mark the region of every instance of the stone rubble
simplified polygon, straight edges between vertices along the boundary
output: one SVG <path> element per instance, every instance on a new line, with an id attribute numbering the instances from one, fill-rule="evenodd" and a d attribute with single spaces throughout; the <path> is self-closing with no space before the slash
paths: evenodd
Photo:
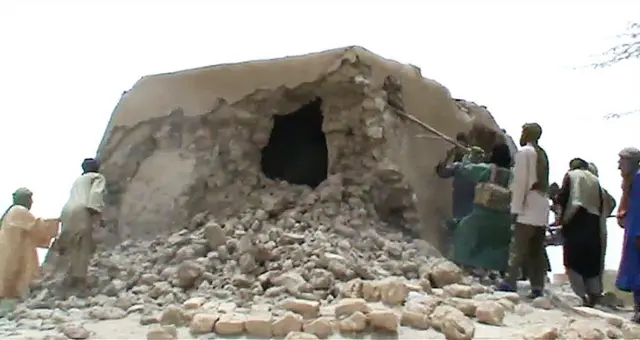
<path id="1" fill-rule="evenodd" d="M 261 211 L 229 221 L 208 221 L 195 228 L 185 229 L 168 237 L 146 242 L 126 242 L 112 250 L 99 253 L 93 258 L 91 273 L 95 288 L 87 299 L 71 296 L 64 299 L 57 295 L 53 282 L 40 282 L 30 298 L 8 317 L 36 329 L 57 331 L 60 338 L 85 339 L 93 335 L 78 320 L 118 320 L 137 315 L 141 326 L 148 326 L 147 339 L 178 339 L 177 329 L 186 328 L 193 337 L 213 335 L 228 336 L 246 335 L 257 338 L 323 339 L 339 334 L 346 339 L 370 332 L 397 333 L 401 327 L 423 330 L 433 329 L 443 334 L 446 339 L 473 339 L 479 323 L 504 328 L 506 318 L 554 308 L 549 299 L 539 298 L 530 303 L 523 303 L 519 294 L 497 292 L 464 276 L 459 268 L 447 260 L 428 255 L 423 243 L 405 239 L 402 234 L 371 229 L 354 238 L 347 237 L 331 227 L 313 224 L 309 216 L 294 210 L 285 213 L 286 218 L 272 221 Z M 523 330 L 522 339 L 598 339 L 626 337 L 640 333 L 637 327 L 614 315 L 596 314 L 591 309 L 577 308 L 575 314 L 582 314 L 580 319 L 570 319 L 563 328 L 538 326 Z M 586 317 L 596 317 L 607 320 L 607 328 L 597 328 Z"/>

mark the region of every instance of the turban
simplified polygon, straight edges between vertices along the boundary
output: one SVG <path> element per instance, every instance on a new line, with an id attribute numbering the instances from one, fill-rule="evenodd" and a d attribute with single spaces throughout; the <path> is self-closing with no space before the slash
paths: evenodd
<path id="1" fill-rule="evenodd" d="M 640 150 L 636 148 L 632 147 L 627 147 L 620 151 L 619 156 L 622 158 L 633 160 L 639 160 L 640 162 Z"/>
<path id="2" fill-rule="evenodd" d="M 575 158 L 571 160 L 569 164 L 570 170 L 580 169 L 587 170 L 589 167 L 589 163 L 584 160 L 585 159 L 579 158 Z"/>
<path id="3" fill-rule="evenodd" d="M 33 194 L 30 190 L 24 187 L 21 187 L 14 192 L 12 196 L 13 196 L 13 204 L 20 205 L 27 205 L 26 202 L 31 199 L 31 198 Z"/>
<path id="4" fill-rule="evenodd" d="M 98 172 L 99 168 L 99 163 L 96 159 L 90 158 L 85 158 L 82 163 L 82 169 L 84 173 L 93 172 Z"/>
<path id="5" fill-rule="evenodd" d="M 536 123 L 528 123 L 523 125 L 523 133 L 524 139 L 528 142 L 537 142 L 540 138 L 542 134 L 542 129 L 540 125 Z"/>

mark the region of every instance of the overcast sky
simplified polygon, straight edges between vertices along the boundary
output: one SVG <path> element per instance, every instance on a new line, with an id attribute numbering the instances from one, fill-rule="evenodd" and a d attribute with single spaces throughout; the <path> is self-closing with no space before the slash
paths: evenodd
<path id="1" fill-rule="evenodd" d="M 640 146 L 640 138 L 631 136 L 640 124 L 640 115 L 614 120 L 602 120 L 604 113 L 640 108 L 640 62 L 627 62 L 603 71 L 579 67 L 589 63 L 589 57 L 615 43 L 613 39 L 640 10 L 639 1 L 593 1 L 586 5 L 574 1 L 536 2 L 488 1 L 478 5 L 473 1 L 382 1 L 305 1 L 273 1 L 266 2 L 220 1 L 89 1 L 45 2 L 8 0 L 0 4 L 0 83 L 2 87 L 0 125 L 0 148 L 3 158 L 3 174 L 0 180 L 0 209 L 9 204 L 12 190 L 24 185 L 35 191 L 34 213 L 55 217 L 67 198 L 71 183 L 79 173 L 81 159 L 94 155 L 107 121 L 122 92 L 129 89 L 141 76 L 214 64 L 293 55 L 357 44 L 385 57 L 419 66 L 424 76 L 446 85 L 454 96 L 486 105 L 500 124 L 516 137 L 523 122 L 539 121 L 545 130 L 541 142 L 550 156 L 553 180 L 560 180 L 570 158 L 578 156 L 597 162 L 604 186 L 618 197 L 620 193 L 616 162 L 618 149 L 631 145 Z M 620 255 L 621 231 L 612 222 L 607 267 L 616 267 Z M 554 271 L 562 271 L 560 249 L 552 249 Z"/>

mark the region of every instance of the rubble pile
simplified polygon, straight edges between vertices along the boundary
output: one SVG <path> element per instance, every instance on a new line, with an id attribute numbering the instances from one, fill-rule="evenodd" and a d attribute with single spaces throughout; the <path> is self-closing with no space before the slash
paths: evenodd
<path id="1" fill-rule="evenodd" d="M 339 173 L 331 176 L 316 189 L 274 181 L 266 190 L 256 192 L 264 196 L 264 209 L 247 210 L 232 218 L 219 220 L 209 213 L 198 214 L 180 231 L 150 240 L 125 241 L 113 248 L 100 251 L 93 257 L 90 269 L 91 298 L 80 301 L 73 291 L 66 297 L 54 275 L 35 285 L 31 300 L 25 305 L 31 308 L 71 308 L 99 306 L 99 312 L 89 310 L 89 317 L 100 319 L 119 318 L 133 312 L 143 312 L 142 323 L 153 322 L 188 324 L 193 316 L 166 316 L 172 313 L 207 311 L 225 304 L 240 308 L 263 305 L 301 314 L 286 314 L 285 320 L 297 320 L 308 314 L 318 316 L 319 308 L 341 303 L 345 297 L 360 298 L 401 306 L 410 291 L 428 292 L 432 288 L 460 281 L 463 275 L 458 267 L 440 258 L 438 251 L 425 241 L 412 237 L 378 219 L 375 209 L 362 192 L 363 185 L 356 182 L 349 185 Z M 215 330 L 223 334 L 245 331 L 242 324 L 237 331 L 225 330 L 225 318 L 221 317 Z M 211 323 L 211 317 L 199 316 L 192 320 L 192 328 L 203 329 L 201 323 Z M 216 300 L 213 306 L 204 303 L 212 298 Z"/>
<path id="2" fill-rule="evenodd" d="M 358 218 L 366 209 L 355 204 L 349 209 L 337 200 L 330 200 L 307 211 L 297 207 L 285 210 L 273 219 L 266 210 L 248 211 L 233 219 L 217 220 L 206 214 L 197 215 L 183 230 L 148 241 L 127 241 L 112 249 L 100 252 L 93 258 L 90 270 L 93 290 L 87 297 L 57 295 L 55 288 L 44 282 L 32 292 L 32 298 L 19 307 L 12 316 L 25 322 L 39 320 L 39 327 L 57 329 L 70 338 L 80 339 L 92 336 L 81 324 L 87 320 L 113 320 L 136 317 L 141 325 L 148 327 L 147 339 L 178 339 L 178 332 L 183 329 L 196 336 L 216 333 L 220 336 L 246 335 L 259 338 L 320 339 L 339 333 L 348 338 L 367 332 L 397 333 L 404 327 L 419 331 L 434 330 L 440 332 L 448 339 L 474 339 L 477 323 L 504 328 L 507 316 L 531 314 L 534 309 L 553 310 L 553 304 L 545 298 L 534 300 L 532 304 L 522 303 L 517 293 L 499 293 L 464 276 L 456 265 L 440 257 L 428 243 L 411 239 L 392 228 L 354 227 L 359 225 Z M 579 338 L 579 333 L 597 340 L 597 334 L 638 334 L 622 318 L 609 316 L 604 321 L 590 324 L 569 322 L 563 327 L 552 325 L 521 330 L 523 339 Z M 344 209 L 343 214 L 352 218 L 323 224 L 314 213 L 323 208 Z M 312 195 L 331 191 L 329 186 L 313 191 L 299 187 Z M 296 190 L 281 182 L 283 195 Z"/>
<path id="3" fill-rule="evenodd" d="M 233 297 L 243 304 L 260 303 L 262 298 L 276 299 L 290 297 L 318 300 L 337 298 L 336 284 L 358 278 L 368 280 L 397 276 L 416 281 L 421 287 L 429 287 L 432 279 L 430 270 L 439 253 L 425 241 L 413 238 L 375 218 L 375 210 L 359 197 L 360 185 L 343 186 L 340 175 L 334 175 L 317 189 L 280 183 L 270 187 L 268 196 L 271 202 L 284 202 L 289 197 L 303 197 L 301 203 L 272 216 L 273 210 L 249 210 L 229 219 L 217 220 L 209 214 L 199 214 L 181 231 L 149 241 L 126 241 L 112 249 L 104 250 L 93 257 L 91 270 L 93 293 L 112 296 L 125 292 L 147 295 L 163 304 L 183 302 L 193 295 Z"/>

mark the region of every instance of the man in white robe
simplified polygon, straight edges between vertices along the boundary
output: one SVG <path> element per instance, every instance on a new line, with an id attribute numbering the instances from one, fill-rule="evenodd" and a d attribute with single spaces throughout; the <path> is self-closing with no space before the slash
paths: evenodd
<path id="1" fill-rule="evenodd" d="M 537 123 L 524 124 L 520 141 L 521 149 L 515 154 L 514 177 L 511 187 L 512 195 L 511 211 L 514 223 L 509 262 L 509 271 L 505 280 L 499 285 L 498 289 L 504 291 L 515 291 L 521 267 L 526 263 L 529 272 L 528 274 L 531 285 L 531 298 L 542 296 L 544 287 L 546 272 L 545 250 L 544 246 L 546 229 L 549 221 L 550 208 L 547 194 L 549 186 L 549 169 L 548 158 L 545 151 L 537 144 L 543 131 Z"/>
<path id="2" fill-rule="evenodd" d="M 101 215 L 103 210 L 106 180 L 103 175 L 99 173 L 99 163 L 93 159 L 85 159 L 82 164 L 83 174 L 74 181 L 70 192 L 70 196 L 61 213 L 62 230 L 51 251 L 54 251 L 52 265 L 56 273 L 65 275 L 65 286 L 71 288 L 86 288 L 89 263 L 95 249 L 93 234 L 94 229 L 101 221 Z"/>

